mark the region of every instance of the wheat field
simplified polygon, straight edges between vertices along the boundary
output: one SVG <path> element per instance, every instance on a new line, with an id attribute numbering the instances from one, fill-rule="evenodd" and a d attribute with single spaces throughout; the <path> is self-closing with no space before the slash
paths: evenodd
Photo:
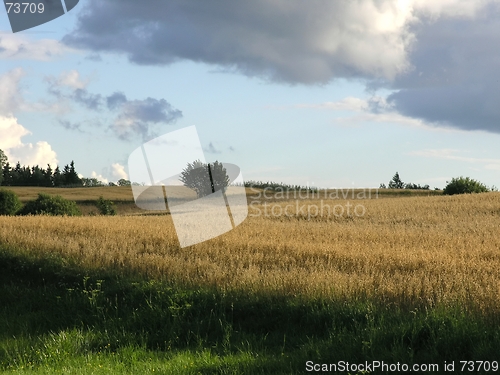
<path id="1" fill-rule="evenodd" d="M 67 261 L 87 269 L 112 270 L 121 275 L 135 275 L 190 286 L 215 288 L 220 291 L 241 290 L 251 293 L 267 293 L 308 298 L 344 298 L 348 300 L 366 298 L 407 308 L 460 305 L 464 309 L 498 312 L 500 293 L 500 193 L 453 196 L 405 197 L 394 199 L 372 199 L 352 201 L 353 205 L 362 204 L 365 209 L 364 215 L 321 216 L 309 217 L 303 212 L 294 212 L 290 215 L 256 215 L 259 209 L 263 210 L 263 202 L 251 204 L 249 217 L 234 230 L 214 239 L 186 248 L 180 248 L 170 216 L 62 217 L 0 217 L 0 244 L 22 253 L 41 258 L 57 254 Z M 287 205 L 296 204 L 290 200 L 273 201 L 276 213 Z M 320 206 L 320 202 L 314 199 L 300 203 Z M 332 203 L 343 205 L 348 201 L 340 200 Z"/>

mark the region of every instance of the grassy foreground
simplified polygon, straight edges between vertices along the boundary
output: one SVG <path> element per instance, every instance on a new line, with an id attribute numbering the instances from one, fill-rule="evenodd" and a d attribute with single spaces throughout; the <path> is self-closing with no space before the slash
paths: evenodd
<path id="1" fill-rule="evenodd" d="M 153 281 L 125 279 L 109 274 L 92 274 L 67 265 L 63 259 L 54 256 L 43 260 L 14 255 L 2 249 L 0 260 L 1 287 L 0 360 L 2 371 L 19 374 L 52 374 L 56 373 L 79 374 L 140 374 L 144 373 L 177 374 L 304 374 L 306 361 L 333 363 L 341 360 L 357 363 L 375 360 L 390 363 L 438 363 L 441 369 L 445 360 L 492 360 L 497 358 L 500 341 L 499 321 L 495 316 L 479 315 L 464 311 L 460 306 L 408 310 L 381 304 L 369 299 L 340 300 L 334 299 L 287 298 L 275 295 L 247 294 L 243 292 L 223 293 L 209 288 L 189 289 Z"/>
<path id="2" fill-rule="evenodd" d="M 457 374 L 462 360 L 500 361 L 500 236 L 500 193 L 467 196 L 408 197 L 351 202 L 365 205 L 365 215 L 311 216 L 303 210 L 290 217 L 264 214 L 264 204 L 252 206 L 249 218 L 233 231 L 212 240 L 180 250 L 169 216 L 71 217 L 0 217 L 0 371 L 19 374 L 144 374 L 306 374 L 306 362 L 322 363 L 382 361 L 388 364 L 439 364 L 439 373 L 444 373 L 444 362 L 454 361 Z M 275 208 L 289 203 L 272 201 Z M 321 204 L 308 200 L 304 204 Z"/>

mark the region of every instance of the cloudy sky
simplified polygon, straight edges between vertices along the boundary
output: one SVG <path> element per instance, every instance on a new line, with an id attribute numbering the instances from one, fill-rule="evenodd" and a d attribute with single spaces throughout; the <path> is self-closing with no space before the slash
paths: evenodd
<path id="1" fill-rule="evenodd" d="M 200 1 L 196 0 L 81 0 L 73 10 L 56 20 L 13 35 L 5 11 L 0 12 L 0 145 L 12 163 L 66 165 L 73 159 L 80 174 L 113 182 L 128 175 L 127 160 L 133 150 L 154 137 L 195 124 L 207 159 L 239 164 L 245 179 L 282 181 L 288 183 L 326 187 L 377 187 L 398 171 L 404 181 L 442 188 L 451 177 L 466 176 L 500 187 L 500 6 L 499 1 L 481 0 L 257 0 L 242 2 L 227 0 Z"/>

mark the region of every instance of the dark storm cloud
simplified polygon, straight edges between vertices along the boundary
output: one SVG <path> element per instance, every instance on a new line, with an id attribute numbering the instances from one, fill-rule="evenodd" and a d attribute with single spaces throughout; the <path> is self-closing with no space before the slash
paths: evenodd
<path id="1" fill-rule="evenodd" d="M 422 119 L 437 126 L 444 125 L 462 129 L 500 132 L 500 107 L 497 102 L 500 95 L 500 12 L 498 6 L 488 0 L 473 2 L 450 0 L 444 5 L 434 0 L 411 1 L 403 11 L 395 0 L 309 0 L 258 0 L 238 2 L 232 0 L 204 1 L 194 0 L 144 1 L 128 0 L 88 0 L 74 31 L 64 37 L 63 42 L 72 47 L 86 49 L 93 53 L 109 52 L 127 55 L 131 62 L 143 65 L 167 65 L 180 60 L 188 60 L 210 64 L 223 71 L 229 71 L 276 82 L 294 84 L 325 84 L 336 78 L 362 79 L 369 89 L 379 88 L 395 90 L 387 99 L 396 111 L 409 117 Z M 140 116 L 130 108 L 129 117 Z M 382 110 L 376 105 L 369 108 L 374 112 Z M 152 114 L 156 113 L 154 104 L 150 109 Z M 136 128 L 144 129 L 141 122 Z"/>
<path id="2" fill-rule="evenodd" d="M 500 13 L 498 7 L 490 6 L 473 18 L 442 18 L 435 22 L 422 22 L 415 31 L 418 39 L 410 56 L 414 69 L 408 74 L 398 77 L 391 87 L 399 90 L 388 97 L 388 101 L 398 111 L 407 116 L 424 119 L 437 125 L 442 124 L 466 130 L 484 130 L 492 132 L 500 132 L 500 56 Z"/>
<path id="3" fill-rule="evenodd" d="M 144 65 L 165 65 L 184 59 L 212 64 L 222 69 L 281 82 L 310 84 L 325 83 L 336 77 L 370 77 L 374 76 L 391 77 L 406 67 L 405 50 L 408 40 L 403 28 L 395 22 L 382 31 L 378 21 L 385 22 L 387 13 L 396 12 L 393 0 L 332 1 L 328 0 L 261 0 L 245 1 L 223 0 L 214 1 L 182 0 L 157 1 L 151 0 L 89 0 L 80 16 L 75 30 L 63 38 L 63 42 L 73 47 L 86 49 L 96 52 L 113 52 L 126 54 L 132 62 Z"/>

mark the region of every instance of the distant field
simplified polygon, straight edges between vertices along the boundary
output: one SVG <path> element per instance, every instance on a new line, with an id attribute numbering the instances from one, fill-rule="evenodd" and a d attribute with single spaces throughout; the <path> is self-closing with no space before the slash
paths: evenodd
<path id="1" fill-rule="evenodd" d="M 58 188 L 36 187 L 9 187 L 3 186 L 0 188 L 3 188 L 14 191 L 20 198 L 24 202 L 32 199 L 36 199 L 39 193 L 44 193 L 54 195 L 60 195 L 65 198 L 78 202 L 96 201 L 100 196 L 114 201 L 133 202 L 133 196 L 131 187 L 122 186 L 110 187 L 77 188 Z"/>
<path id="2" fill-rule="evenodd" d="M 105 199 L 112 200 L 115 204 L 116 210 L 119 215 L 162 215 L 166 212 L 152 211 L 148 211 L 138 208 L 135 204 L 131 187 L 103 187 L 81 188 L 55 188 L 33 187 L 8 187 L 0 186 L 0 188 L 5 188 L 14 191 L 20 198 L 23 203 L 36 198 L 40 192 L 52 195 L 58 195 L 70 200 L 76 201 L 83 215 L 96 214 L 98 211 L 95 206 L 95 202 L 101 195 Z M 371 194 L 370 199 L 376 199 L 421 196 L 429 196 L 442 195 L 442 191 L 428 190 L 381 189 L 346 189 L 337 189 L 336 192 L 339 200 L 352 199 L 352 192 L 356 195 L 361 192 L 366 192 L 366 194 Z M 250 188 L 246 188 L 249 203 L 254 200 L 264 196 L 264 192 L 262 189 Z M 275 191 L 268 189 L 265 193 L 269 201 L 287 200 L 280 196 L 279 191 Z M 326 190 L 327 195 L 334 194 L 335 190 Z M 293 199 L 293 193 L 289 191 L 289 199 Z M 321 190 L 321 196 L 325 195 L 325 190 Z M 302 195 L 307 193 L 303 190 Z"/>
<path id="3" fill-rule="evenodd" d="M 97 200 L 101 196 L 110 200 L 124 202 L 133 202 L 134 199 L 131 187 L 124 186 L 108 187 L 76 188 L 57 188 L 35 187 L 18 187 L 0 186 L 2 188 L 14 191 L 20 198 L 23 202 L 31 199 L 35 199 L 39 193 L 44 193 L 56 195 L 60 195 L 65 198 L 73 200 L 80 203 L 83 203 Z M 442 190 L 416 190 L 394 189 L 381 189 L 371 188 L 373 198 L 397 197 L 406 196 L 427 196 L 442 195 Z M 347 188 L 345 189 L 338 189 L 339 196 L 342 200 L 342 194 L 346 194 L 346 198 L 350 198 L 353 189 Z M 245 188 L 249 197 L 254 196 L 264 190 L 260 189 Z M 354 189 L 355 194 L 360 192 L 369 189 Z M 269 189 L 267 195 L 277 194 L 274 191 Z M 331 189 L 326 191 L 330 194 L 333 190 Z"/>

